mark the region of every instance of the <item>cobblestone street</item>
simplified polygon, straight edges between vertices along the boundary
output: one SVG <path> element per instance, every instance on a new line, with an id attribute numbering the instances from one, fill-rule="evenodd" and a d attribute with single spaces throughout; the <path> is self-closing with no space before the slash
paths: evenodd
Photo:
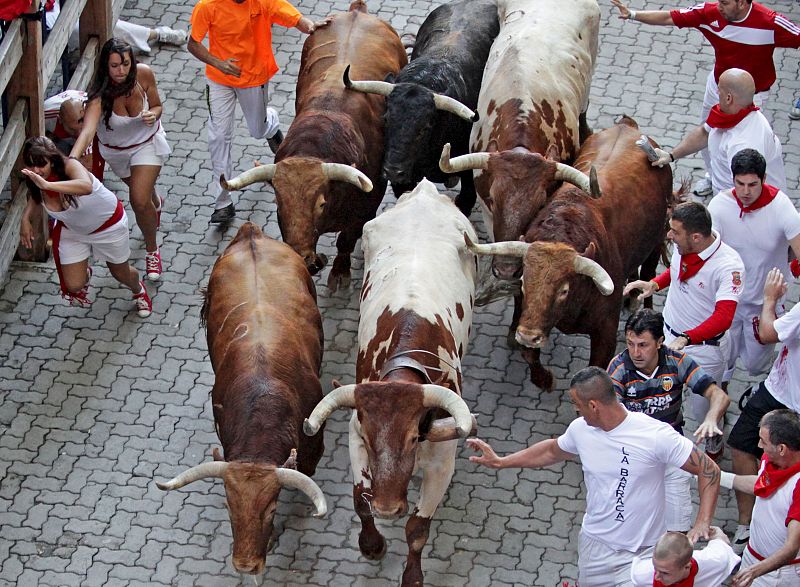
<path id="1" fill-rule="evenodd" d="M 90 296 L 97 301 L 87 309 L 69 307 L 60 297 L 53 264 L 13 264 L 0 304 L 0 586 L 254 585 L 253 578 L 239 578 L 231 563 L 231 533 L 221 480 L 199 481 L 181 490 L 162 492 L 154 484 L 210 458 L 218 445 L 209 395 L 214 378 L 200 321 L 201 292 L 215 260 L 244 221 L 256 222 L 271 236 L 279 238 L 274 195 L 269 185 L 234 193 L 238 219 L 223 235 L 207 224 L 213 209 L 205 128 L 207 116 L 204 67 L 184 49 L 162 44 L 141 59 L 155 70 L 164 104 L 164 124 L 173 152 L 161 172 L 159 188 L 166 198 L 161 237 L 165 271 L 162 281 L 150 287 L 155 313 L 148 319 L 137 318 L 129 294 L 97 263 Z M 478 470 L 461 441 L 452 484 L 434 519 L 422 562 L 427 586 L 560 586 L 577 578 L 577 537 L 585 503 L 580 463 L 571 462 L 539 470 Z M 600 50 L 592 85 L 589 123 L 596 129 L 607 128 L 623 112 L 635 118 L 643 131 L 671 149 L 698 122 L 706 76 L 713 60 L 710 47 L 698 32 L 622 22 L 608 0 L 601 0 Z M 277 540 L 268 557 L 263 585 L 399 585 L 406 554 L 404 519 L 378 524 L 388 540 L 388 553 L 381 562 L 366 561 L 358 551 L 359 522 L 353 510 L 347 435 L 348 410 L 337 410 L 328 421 L 325 452 L 314 478 L 328 498 L 328 517 L 315 520 L 311 502 L 297 491 L 284 490 L 275 520 Z M 546 395 L 529 383 L 527 365 L 505 342 L 513 303 L 506 299 L 475 310 L 472 341 L 464 362 L 464 398 L 478 416 L 479 434 L 503 454 L 562 433 L 576 414 L 565 392 L 570 375 L 589 362 L 588 338 L 554 335 L 541 357 L 557 376 L 556 391 Z M 353 288 L 332 294 L 326 289 L 327 269 L 314 278 L 324 322 L 323 392 L 331 390 L 331 381 L 354 382 L 363 257 L 359 243 L 353 257 Z M 782 141 L 790 196 L 800 198 L 800 123 L 787 117 L 792 100 L 800 94 L 800 51 L 777 50 L 778 77 L 764 111 Z M 294 92 L 304 35 L 275 26 L 275 55 L 282 70 L 271 82 L 271 105 L 278 109 L 284 133 L 294 116 Z M 128 0 L 122 18 L 144 24 L 187 28 L 193 3 L 164 0 Z M 401 35 L 414 32 L 437 3 L 426 0 L 368 0 L 369 11 L 389 21 Z M 236 173 L 273 158 L 265 142 L 250 139 L 240 119 L 233 151 Z M 144 245 L 124 185 L 108 171 L 106 184 L 124 200 L 133 226 L 133 263 L 144 269 Z M 303 0 L 297 8 L 315 20 L 348 9 L 347 1 Z M 734 493 L 722 489 L 715 522 L 732 535 L 737 523 Z M 676 178 L 699 179 L 703 160 L 698 156 L 679 161 Z M 737 398 L 751 382 L 739 372 L 731 387 L 732 402 L 726 432 L 738 416 Z M 800 23 L 800 1 L 768 0 L 766 4 Z M 324 235 L 319 250 L 334 258 L 334 235 Z M 632 9 L 672 7 L 635 0 Z M 471 218 L 484 237 L 482 219 L 477 205 Z M 383 206 L 392 206 L 396 198 L 389 192 Z M 796 285 L 789 294 L 793 303 L 799 298 Z M 722 468 L 731 470 L 727 452 Z"/>

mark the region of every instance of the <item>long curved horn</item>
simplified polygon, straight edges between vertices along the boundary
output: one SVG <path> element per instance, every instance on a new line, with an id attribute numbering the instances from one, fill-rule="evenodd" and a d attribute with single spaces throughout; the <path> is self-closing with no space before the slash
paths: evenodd
<path id="1" fill-rule="evenodd" d="M 329 180 L 347 182 L 357 187 L 363 191 L 368 192 L 372 191 L 373 185 L 369 178 L 363 173 L 357 169 L 351 166 L 339 163 L 322 163 L 322 171 Z"/>
<path id="2" fill-rule="evenodd" d="M 440 94 L 435 94 L 433 95 L 435 107 L 439 110 L 449 112 L 460 117 L 465 120 L 473 123 L 479 120 L 478 114 L 456 99 Z"/>
<path id="3" fill-rule="evenodd" d="M 587 193 L 591 193 L 590 178 L 580 171 L 572 167 L 562 163 L 557 162 L 556 165 L 557 169 L 555 175 L 555 179 L 568 182 L 578 187 Z"/>
<path id="4" fill-rule="evenodd" d="M 322 398 L 314 409 L 309 417 L 305 419 L 303 427 L 304 433 L 309 436 L 315 435 L 329 415 L 338 408 L 351 408 L 355 407 L 355 399 L 354 394 L 355 388 L 355 384 L 350 384 L 335 389 Z"/>
<path id="5" fill-rule="evenodd" d="M 350 65 L 345 68 L 343 75 L 343 82 L 346 88 L 364 93 L 374 94 L 388 96 L 394 88 L 394 84 L 382 81 L 355 81 L 351 80 L 349 75 Z"/>
<path id="6" fill-rule="evenodd" d="M 220 177 L 220 183 L 224 190 L 238 190 L 257 182 L 270 182 L 274 177 L 276 170 L 276 164 L 266 164 L 251 169 L 230 180 L 226 180 L 224 176 Z"/>
<path id="7" fill-rule="evenodd" d="M 275 473 L 278 480 L 282 486 L 297 489 L 303 492 L 313 503 L 316 509 L 315 517 L 324 517 L 327 512 L 327 504 L 323 492 L 319 487 L 311 478 L 300 472 L 292 469 L 284 468 L 276 468 Z"/>
<path id="8" fill-rule="evenodd" d="M 574 260 L 574 269 L 576 273 L 591 277 L 601 294 L 607 296 L 614 292 L 614 284 L 608 273 L 596 262 L 583 256 L 577 255 Z"/>
<path id="9" fill-rule="evenodd" d="M 441 170 L 447 173 L 456 173 L 471 169 L 486 169 L 489 159 L 489 153 L 481 152 L 464 155 L 452 159 L 450 158 L 451 148 L 450 142 L 444 145 L 439 164 Z"/>
<path id="10" fill-rule="evenodd" d="M 596 199 L 602 197 L 602 192 L 600 188 L 596 167 L 592 166 L 590 170 L 589 178 L 590 182 L 590 193 L 592 197 Z"/>
<path id="11" fill-rule="evenodd" d="M 217 478 L 221 478 L 229 466 L 228 462 L 213 461 L 199 464 L 187 470 L 170 480 L 164 483 L 156 482 L 157 487 L 162 490 L 171 490 L 180 488 L 195 481 L 211 477 Z"/>
<path id="12" fill-rule="evenodd" d="M 506 241 L 495 243 L 475 244 L 465 232 L 464 236 L 467 247 L 473 252 L 477 254 L 488 255 L 495 255 L 512 256 L 524 258 L 531 244 L 520 241 Z"/>
<path id="13" fill-rule="evenodd" d="M 458 394 L 447 388 L 439 385 L 427 384 L 423 384 L 423 405 L 426 407 L 435 407 L 443 409 L 449 413 L 454 417 L 457 429 L 460 437 L 464 438 L 468 436 L 472 428 L 472 416 L 465 402 Z"/>

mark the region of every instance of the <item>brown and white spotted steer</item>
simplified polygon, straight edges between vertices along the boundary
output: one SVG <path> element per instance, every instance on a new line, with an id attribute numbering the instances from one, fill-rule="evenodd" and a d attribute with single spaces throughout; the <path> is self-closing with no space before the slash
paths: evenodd
<path id="1" fill-rule="evenodd" d="M 466 350 L 471 324 L 477 260 L 465 245 L 463 233 L 476 235 L 471 225 L 449 198 L 441 194 L 425 179 L 413 191 L 402 196 L 395 207 L 364 226 L 365 277 L 361 295 L 357 384 L 340 387 L 327 395 L 310 416 L 304 430 L 314 434 L 330 413 L 337 408 L 355 408 L 350 422 L 349 443 L 354 480 L 353 502 L 362 525 L 358 546 L 367 558 L 380 559 L 386 552 L 386 542 L 374 524 L 374 517 L 393 519 L 408 513 L 407 491 L 412 474 L 419 469 L 423 477 L 419 500 L 405 528 L 409 552 L 401 585 L 422 585 L 421 553 L 428 538 L 432 516 L 444 496 L 454 472 L 457 438 L 467 436 L 475 423 L 461 395 L 461 360 Z"/>

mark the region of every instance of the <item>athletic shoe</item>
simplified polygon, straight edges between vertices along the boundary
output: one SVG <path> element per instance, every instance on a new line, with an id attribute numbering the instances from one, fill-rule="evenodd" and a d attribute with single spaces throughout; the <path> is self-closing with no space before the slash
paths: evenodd
<path id="1" fill-rule="evenodd" d="M 212 224 L 229 224 L 235 217 L 235 209 L 232 203 L 227 206 L 223 208 L 217 209 L 212 213 L 209 223 Z"/>
<path id="2" fill-rule="evenodd" d="M 159 205 L 156 210 L 157 214 L 157 229 L 160 228 L 161 220 L 161 216 L 163 208 L 164 201 L 164 197 L 163 196 L 159 196 Z"/>
<path id="3" fill-rule="evenodd" d="M 279 128 L 276 133 L 271 137 L 267 139 L 268 145 L 274 155 L 276 153 L 279 147 L 283 140 L 284 136 L 281 130 Z"/>
<path id="4" fill-rule="evenodd" d="M 707 175 L 696 182 L 692 187 L 692 192 L 696 195 L 700 197 L 705 197 L 711 195 L 713 190 L 711 181 L 709 176 Z"/>
<path id="5" fill-rule="evenodd" d="M 800 98 L 797 98 L 793 103 L 793 105 L 789 112 L 789 118 L 793 120 L 800 120 Z"/>
<path id="6" fill-rule="evenodd" d="M 178 45 L 182 45 L 188 41 L 188 32 L 184 30 L 173 29 L 166 26 L 159 26 L 154 29 L 157 34 L 157 39 L 159 43 Z"/>
<path id="7" fill-rule="evenodd" d="M 152 281 L 157 281 L 160 279 L 163 268 L 159 249 L 153 252 L 147 252 L 145 257 L 146 269 L 146 277 Z"/>
<path id="8" fill-rule="evenodd" d="M 139 317 L 146 318 L 150 316 L 152 312 L 152 302 L 147 292 L 143 281 L 139 282 L 141 290 L 138 294 L 134 294 L 133 298 L 136 304 L 137 310 Z"/>
<path id="9" fill-rule="evenodd" d="M 722 457 L 724 450 L 724 446 L 723 435 L 716 435 L 707 438 L 705 444 L 705 452 L 714 462 L 718 462 Z"/>
<path id="10" fill-rule="evenodd" d="M 749 541 L 750 532 L 749 529 L 749 525 L 745 525 L 739 524 L 738 526 L 731 544 L 732 548 L 737 555 L 742 555 L 746 546 Z"/>

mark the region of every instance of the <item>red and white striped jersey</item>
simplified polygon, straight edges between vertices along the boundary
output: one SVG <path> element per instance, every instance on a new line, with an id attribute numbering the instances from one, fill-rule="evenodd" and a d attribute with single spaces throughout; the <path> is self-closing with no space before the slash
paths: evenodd
<path id="1" fill-rule="evenodd" d="M 746 70 L 753 76 L 757 92 L 767 91 L 776 80 L 776 73 L 773 61 L 773 52 L 776 47 L 800 48 L 800 28 L 784 16 L 756 2 L 752 3 L 750 10 L 745 18 L 736 22 L 731 22 L 724 19 L 715 2 L 698 4 L 690 8 L 669 11 L 673 21 L 678 28 L 690 27 L 697 28 L 708 40 L 714 49 L 716 60 L 714 73 L 717 83 L 721 73 L 731 68 L 738 68 Z"/>

